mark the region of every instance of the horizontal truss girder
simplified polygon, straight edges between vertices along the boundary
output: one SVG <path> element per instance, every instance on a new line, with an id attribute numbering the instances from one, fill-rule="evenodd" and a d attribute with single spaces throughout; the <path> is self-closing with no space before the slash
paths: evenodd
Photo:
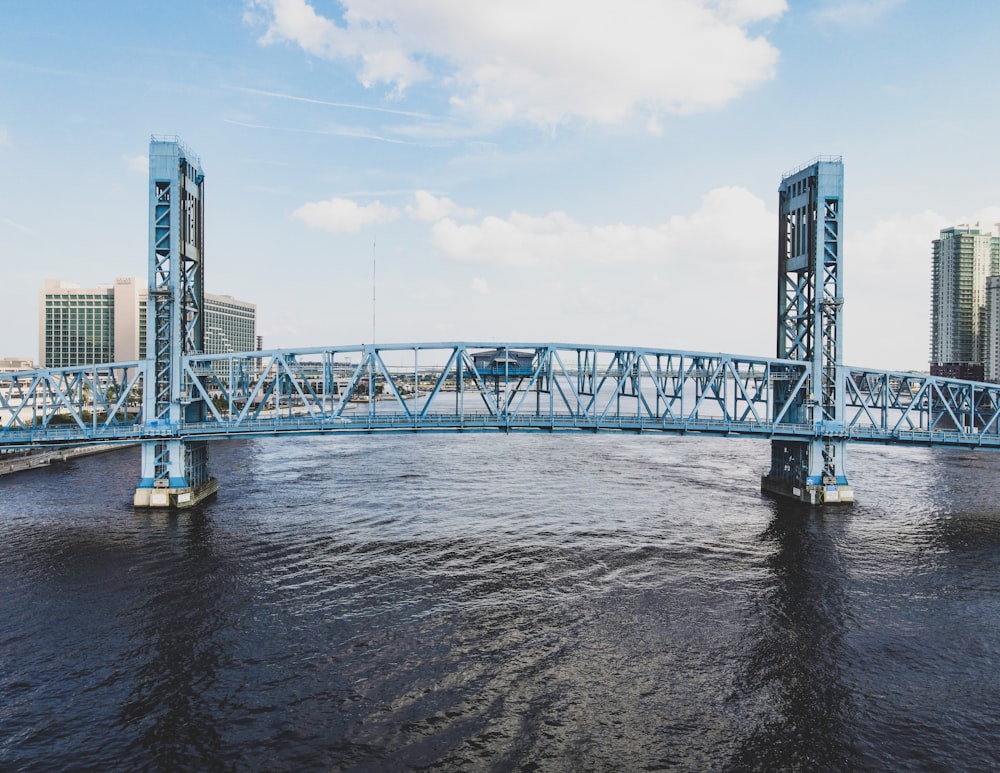
<path id="1" fill-rule="evenodd" d="M 652 431 L 799 439 L 815 438 L 1000 448 L 1000 385 L 850 367 L 839 368 L 846 398 L 843 422 L 795 411 L 813 394 L 808 362 L 673 350 L 564 344 L 449 342 L 270 350 L 232 354 L 183 356 L 181 400 L 205 400 L 205 421 L 171 423 L 161 418 L 143 425 L 140 410 L 148 363 L 136 362 L 0 374 L 0 449 L 48 445 L 171 439 L 211 439 L 243 435 L 415 431 Z M 498 354 L 489 367 L 476 367 L 489 352 Z"/>

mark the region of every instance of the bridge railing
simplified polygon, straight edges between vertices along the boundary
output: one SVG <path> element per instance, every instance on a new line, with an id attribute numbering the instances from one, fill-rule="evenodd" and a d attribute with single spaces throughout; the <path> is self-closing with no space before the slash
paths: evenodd
<path id="1" fill-rule="evenodd" d="M 720 419 L 652 420 L 640 417 L 616 417 L 597 422 L 568 416 L 533 416 L 513 417 L 502 420 L 491 413 L 431 414 L 418 424 L 403 416 L 357 414 L 349 418 L 335 419 L 315 419 L 306 415 L 271 419 L 263 418 L 238 424 L 209 422 L 185 425 L 185 436 L 216 439 L 245 435 L 341 433 L 352 434 L 377 432 L 512 431 L 576 432 L 617 431 L 638 433 L 645 432 L 699 433 L 721 435 L 740 435 L 769 437 L 773 434 L 770 428 Z M 810 437 L 814 431 L 812 425 L 783 425 L 781 434 L 790 437 Z"/>

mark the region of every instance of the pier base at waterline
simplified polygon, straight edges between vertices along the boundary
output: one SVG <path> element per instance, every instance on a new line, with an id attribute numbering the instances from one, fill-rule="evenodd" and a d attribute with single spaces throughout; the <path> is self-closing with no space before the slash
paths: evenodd
<path id="1" fill-rule="evenodd" d="M 854 502 L 854 489 L 848 482 L 843 466 L 844 441 L 827 442 L 822 440 L 804 441 L 783 441 L 773 440 L 772 445 L 772 462 L 770 472 L 761 478 L 761 489 L 766 493 L 794 499 L 811 505 L 834 504 L 850 504 Z"/>

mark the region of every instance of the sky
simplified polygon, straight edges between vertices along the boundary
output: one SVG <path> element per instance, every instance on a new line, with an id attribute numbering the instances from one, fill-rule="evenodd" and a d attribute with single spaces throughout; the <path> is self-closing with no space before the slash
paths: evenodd
<path id="1" fill-rule="evenodd" d="M 0 302 L 0 356 L 37 356 L 37 292 L 49 277 L 90 287 L 148 273 L 148 148 L 151 135 L 177 136 L 201 161 L 206 177 L 206 290 L 254 302 L 266 348 L 445 341 L 582 343 L 774 356 L 776 335 L 777 189 L 783 174 L 818 156 L 841 155 L 844 163 L 844 358 L 850 366 L 926 370 L 929 346 L 931 242 L 946 226 L 1000 222 L 996 37 L 1000 27 L 1000 4 L 987 0 L 615 0 L 420 0 L 120 0 L 25 2 L 0 0 Z"/>

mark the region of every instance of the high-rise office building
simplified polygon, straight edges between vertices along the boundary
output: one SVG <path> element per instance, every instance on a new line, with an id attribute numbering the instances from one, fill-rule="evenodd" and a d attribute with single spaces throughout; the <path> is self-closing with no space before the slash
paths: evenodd
<path id="1" fill-rule="evenodd" d="M 145 285 L 132 278 L 118 278 L 113 285 L 90 288 L 82 288 L 78 285 L 57 280 L 47 280 L 39 294 L 39 367 L 70 367 L 76 365 L 134 360 L 141 356 L 139 345 L 143 337 L 140 326 L 139 308 L 141 296 L 145 295 Z"/>
<path id="2" fill-rule="evenodd" d="M 206 323 L 205 328 L 205 349 L 207 354 L 247 351 L 258 349 L 255 321 L 256 314 L 255 305 L 239 300 L 227 295 L 215 295 L 206 293 L 205 298 Z"/>
<path id="3" fill-rule="evenodd" d="M 57 280 L 47 280 L 39 295 L 39 367 L 68 367 L 79 365 L 137 360 L 146 357 L 146 327 L 148 294 L 145 282 L 135 278 L 116 278 L 114 285 L 88 288 Z M 255 305 L 224 295 L 205 294 L 205 354 L 255 350 L 256 346 Z"/>
<path id="4" fill-rule="evenodd" d="M 986 282 L 986 310 L 987 330 L 984 363 L 984 375 L 986 380 L 995 383 L 1000 383 L 1000 276 L 989 276 Z"/>
<path id="5" fill-rule="evenodd" d="M 986 297 L 987 277 L 1000 273 L 1000 237 L 976 227 L 957 226 L 940 231 L 940 238 L 933 240 L 931 340 L 930 368 L 932 375 L 983 380 L 988 343 Z"/>

